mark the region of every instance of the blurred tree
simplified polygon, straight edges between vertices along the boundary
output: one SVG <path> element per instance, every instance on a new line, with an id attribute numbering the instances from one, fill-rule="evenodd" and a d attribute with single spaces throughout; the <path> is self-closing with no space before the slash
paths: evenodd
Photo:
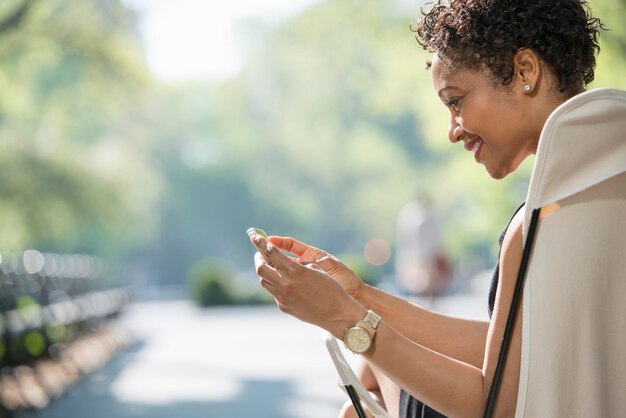
<path id="1" fill-rule="evenodd" d="M 150 190 L 155 182 L 147 161 L 128 151 L 140 146 L 137 139 L 124 137 L 132 130 L 138 104 L 135 95 L 146 89 L 149 80 L 136 27 L 136 16 L 117 0 L 89 0 L 78 2 L 66 0 L 39 1 L 33 0 L 10 0 L 0 4 L 0 88 L 4 93 L 0 98 L 0 220 L 3 232 L 0 238 L 0 247 L 6 250 L 16 250 L 31 247 L 52 251 L 84 251 L 119 257 L 142 233 L 137 223 L 154 193 L 128 193 L 137 189 Z"/>
<path id="2" fill-rule="evenodd" d="M 325 3 L 276 29 L 250 22 L 246 30 L 257 44 L 248 69 L 239 77 L 224 82 L 173 86 L 163 90 L 156 140 L 160 144 L 155 154 L 159 169 L 166 179 L 162 198 L 160 231 L 143 257 L 161 282 L 182 281 L 188 265 L 205 256 L 222 257 L 243 266 L 250 266 L 252 252 L 244 229 L 255 224 L 277 234 L 291 234 L 334 251 L 361 251 L 365 242 L 375 236 L 391 238 L 396 210 L 407 199 L 415 185 L 412 179 L 419 177 L 419 167 L 411 167 L 411 157 L 427 163 L 429 152 L 423 142 L 395 138 L 413 138 L 419 130 L 419 121 L 408 108 L 417 100 L 406 91 L 413 81 L 413 68 L 391 58 L 390 41 L 401 29 L 407 42 L 394 46 L 409 55 L 415 48 L 406 19 L 371 2 Z M 399 104 L 380 93 L 380 88 L 394 91 L 400 98 Z M 343 21 L 335 17 L 352 13 L 353 19 Z M 324 47 L 331 40 L 337 45 L 334 49 Z"/>
<path id="3" fill-rule="evenodd" d="M 591 0 L 590 5 L 596 16 L 600 17 L 607 30 L 602 32 L 600 36 L 601 53 L 599 54 L 596 72 L 596 78 L 591 87 L 609 87 L 626 89 L 626 81 L 623 76 L 626 71 L 626 25 L 624 25 L 624 19 L 626 16 L 626 0 Z"/>
<path id="4" fill-rule="evenodd" d="M 429 72 L 424 70 L 428 55 L 420 50 L 409 27 L 411 17 L 406 11 L 396 9 L 397 2 L 361 1 L 328 1 L 320 4 L 276 30 L 249 37 L 255 39 L 257 48 L 244 75 L 247 121 L 256 126 L 244 144 L 254 151 L 258 164 L 247 167 L 252 187 L 267 205 L 297 214 L 296 225 L 289 228 L 297 236 L 335 252 L 360 252 L 365 242 L 374 237 L 382 237 L 393 243 L 395 218 L 399 210 L 419 190 L 428 191 L 446 221 L 446 236 L 449 249 L 457 259 L 475 253 L 483 264 L 492 262 L 496 239 L 510 214 L 521 198 L 519 183 L 524 181 L 524 174 L 495 185 L 460 147 L 450 147 L 446 136 L 447 112 L 432 90 Z"/>
<path id="5" fill-rule="evenodd" d="M 493 181 L 460 146 L 451 146 L 447 139 L 448 112 L 432 90 L 429 72 L 423 69 L 429 56 L 418 48 L 409 25 L 416 10 L 398 9 L 400 2 L 367 0 L 328 0 L 275 27 L 256 21 L 246 21 L 239 30 L 247 48 L 247 64 L 243 73 L 231 79 L 218 82 L 199 81 L 162 87 L 151 116 L 154 146 L 153 157 L 164 180 L 160 203 L 158 231 L 142 255 L 144 265 L 150 266 L 150 276 L 162 283 L 182 283 L 189 266 L 206 256 L 225 258 L 242 267 L 252 270 L 251 249 L 244 232 L 247 226 L 262 226 L 269 234 L 291 235 L 336 253 L 361 253 L 366 241 L 379 236 L 393 243 L 396 212 L 420 190 L 427 191 L 445 222 L 445 241 L 454 261 L 473 265 L 465 274 L 492 265 L 497 254 L 497 239 L 513 211 L 524 199 L 532 162 L 530 158 L 518 172 L 502 181 Z M 603 46 L 595 87 L 613 85 L 613 69 L 626 64 L 623 54 L 616 53 L 623 28 L 601 35 Z M 596 2 L 600 16 L 623 10 L 623 0 Z"/>
<path id="6" fill-rule="evenodd" d="M 456 261 L 477 259 L 479 268 L 494 261 L 497 238 L 513 210 L 524 198 L 532 160 L 507 180 L 495 182 L 459 147 L 452 147 L 446 139 L 447 113 L 432 90 L 429 72 L 423 69 L 429 56 L 419 49 L 408 26 L 416 10 L 400 9 L 401 1 L 327 0 L 276 27 L 257 21 L 246 21 L 240 31 L 248 51 L 245 72 L 226 81 L 199 80 L 177 84 L 153 83 L 146 70 L 135 14 L 119 0 L 6 0 L 0 3 L 0 202 L 0 249 L 13 250 L 35 247 L 50 251 L 85 251 L 125 260 L 156 283 L 183 283 L 190 266 L 207 256 L 223 258 L 251 271 L 251 249 L 244 230 L 253 225 L 265 228 L 269 233 L 292 235 L 336 253 L 361 253 L 365 242 L 379 236 L 393 243 L 396 212 L 420 190 L 428 191 L 446 223 L 446 242 Z M 611 30 L 601 35 L 602 47 L 594 86 L 626 87 L 620 75 L 626 71 L 626 30 L 620 20 L 626 12 L 625 0 L 591 1 L 591 5 Z"/>
<path id="7" fill-rule="evenodd" d="M 247 168 L 250 179 L 259 199 L 276 208 L 279 213 L 288 208 L 297 216 L 289 229 L 301 237 L 332 251 L 361 251 L 365 242 L 375 236 L 391 239 L 396 211 L 420 182 L 426 171 L 425 167 L 438 158 L 421 137 L 421 122 L 414 111 L 421 92 L 415 92 L 415 65 L 420 65 L 406 17 L 395 13 L 389 3 L 370 1 L 323 2 L 277 30 L 264 34 L 243 78 L 247 95 L 247 119 L 256 125 L 254 136 L 244 139 L 255 151 L 256 159 L 264 162 Z"/>

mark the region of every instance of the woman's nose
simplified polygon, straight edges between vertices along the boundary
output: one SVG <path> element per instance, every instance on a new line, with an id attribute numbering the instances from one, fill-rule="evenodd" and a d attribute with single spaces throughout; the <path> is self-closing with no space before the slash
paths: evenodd
<path id="1" fill-rule="evenodd" d="M 448 133 L 449 135 L 449 140 L 453 143 L 455 143 L 462 139 L 465 133 L 464 131 L 459 124 L 453 121 L 450 125 Z"/>

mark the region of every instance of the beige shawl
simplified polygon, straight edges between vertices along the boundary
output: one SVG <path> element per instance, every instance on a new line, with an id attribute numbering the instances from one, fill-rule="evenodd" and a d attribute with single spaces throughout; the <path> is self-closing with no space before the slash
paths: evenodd
<path id="1" fill-rule="evenodd" d="M 523 299 L 523 327 L 521 367 L 516 417 L 626 417 L 626 91 L 599 89 L 580 94 L 557 108 L 549 118 L 542 132 L 525 207 L 525 239 L 532 210 L 543 207 L 526 276 Z"/>

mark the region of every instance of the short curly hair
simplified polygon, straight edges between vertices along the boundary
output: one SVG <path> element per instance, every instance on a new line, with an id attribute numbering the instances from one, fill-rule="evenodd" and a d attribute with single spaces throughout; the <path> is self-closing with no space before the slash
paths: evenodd
<path id="1" fill-rule="evenodd" d="M 549 66 L 558 80 L 560 92 L 573 95 L 593 80 L 596 55 L 599 51 L 598 35 L 603 26 L 599 19 L 593 17 L 586 0 L 438 0 L 429 11 L 422 10 L 422 17 L 412 22 L 411 27 L 419 44 L 429 52 L 435 52 L 453 65 L 472 70 L 489 69 L 497 82 L 506 85 L 513 80 L 513 55 L 521 48 L 530 48 Z"/>

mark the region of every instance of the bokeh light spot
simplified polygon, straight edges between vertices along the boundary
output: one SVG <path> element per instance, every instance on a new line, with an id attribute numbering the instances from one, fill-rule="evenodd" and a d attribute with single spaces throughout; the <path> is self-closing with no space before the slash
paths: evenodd
<path id="1" fill-rule="evenodd" d="M 364 257 L 367 262 L 375 266 L 380 266 L 388 262 L 391 256 L 391 248 L 389 243 L 385 240 L 381 238 L 373 238 L 367 242 L 364 248 Z"/>

